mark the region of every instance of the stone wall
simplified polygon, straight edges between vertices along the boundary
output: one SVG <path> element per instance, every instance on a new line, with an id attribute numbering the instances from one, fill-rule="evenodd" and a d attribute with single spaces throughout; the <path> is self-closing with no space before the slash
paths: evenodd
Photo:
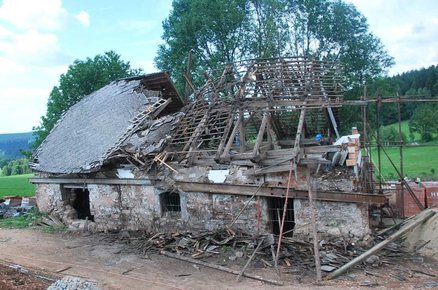
<path id="1" fill-rule="evenodd" d="M 249 200 L 248 196 L 240 196 L 187 192 L 180 192 L 180 198 L 181 212 L 171 213 L 162 212 L 161 207 L 160 195 L 163 191 L 152 186 L 104 185 L 88 184 L 90 207 L 91 213 L 94 217 L 93 228 L 99 231 L 125 230 L 143 230 L 162 231 L 216 229 L 229 225 Z M 65 222 L 71 224 L 74 219 L 71 215 L 72 208 L 63 200 L 61 186 L 57 184 L 38 184 L 37 189 L 37 201 L 40 211 L 50 212 L 58 216 Z M 233 227 L 249 232 L 265 232 L 269 232 L 267 210 L 267 203 L 265 198 L 251 200 L 246 208 L 235 222 Z M 260 216 L 258 221 L 258 211 Z"/>
<path id="2" fill-rule="evenodd" d="M 179 192 L 181 212 L 162 212 L 161 197 L 165 190 L 153 186 L 123 185 L 104 185 L 88 184 L 90 209 L 95 221 L 94 228 L 100 231 L 119 230 L 142 230 L 163 231 L 213 229 L 222 228 L 231 223 L 251 197 L 225 194 L 212 194 L 196 192 Z M 368 211 L 366 205 L 340 202 L 326 202 L 318 201 L 318 229 L 322 236 L 341 236 L 351 240 L 363 238 L 369 233 Z M 250 201 L 247 207 L 232 227 L 251 233 L 259 231 L 263 233 L 271 232 L 271 223 L 268 212 L 268 199 L 263 196 Z M 74 210 L 63 201 L 61 184 L 37 184 L 37 202 L 40 210 L 54 213 L 67 222 L 71 222 L 74 217 Z M 256 185 L 264 182 L 268 184 L 284 186 L 287 173 L 281 174 L 270 174 L 258 179 L 253 177 L 249 178 L 244 167 L 232 167 L 224 178 L 224 183 L 243 184 L 253 181 Z M 310 225 L 305 226 L 310 220 L 308 200 L 294 199 L 295 235 L 307 235 L 311 234 Z M 191 167 L 182 169 L 172 177 L 176 180 L 199 182 L 212 182 L 212 173 L 208 167 Z M 298 182 L 294 182 L 293 187 L 304 190 L 307 185 L 304 172 L 300 170 Z M 217 176 L 213 179 L 220 179 L 222 172 L 215 172 Z M 346 180 L 344 184 L 350 184 L 350 180 Z"/>
<path id="3" fill-rule="evenodd" d="M 368 213 L 368 208 L 366 204 L 340 202 L 316 201 L 317 217 L 317 228 L 322 238 L 331 236 L 342 237 L 350 241 L 359 240 L 364 238 L 370 233 Z M 301 236 L 311 236 L 310 213 L 310 209 L 308 200 L 302 199 L 294 199 L 295 228 L 294 235 Z"/>
<path id="4" fill-rule="evenodd" d="M 36 200 L 39 210 L 45 212 L 50 212 L 57 208 L 63 207 L 61 188 L 61 184 L 36 184 Z"/>

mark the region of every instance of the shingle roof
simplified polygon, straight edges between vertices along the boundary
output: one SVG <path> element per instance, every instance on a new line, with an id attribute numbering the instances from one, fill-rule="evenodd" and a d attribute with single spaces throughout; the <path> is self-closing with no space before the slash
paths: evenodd
<path id="1" fill-rule="evenodd" d="M 124 136 L 131 125 L 130 121 L 146 109 L 146 107 L 156 100 L 159 93 L 147 90 L 141 84 L 142 78 L 115 81 L 99 90 L 85 97 L 79 102 L 70 108 L 62 117 L 51 132 L 36 151 L 33 158 L 32 168 L 37 171 L 52 173 L 73 173 L 90 172 L 98 170 L 105 160 L 107 151 L 111 148 Z"/>

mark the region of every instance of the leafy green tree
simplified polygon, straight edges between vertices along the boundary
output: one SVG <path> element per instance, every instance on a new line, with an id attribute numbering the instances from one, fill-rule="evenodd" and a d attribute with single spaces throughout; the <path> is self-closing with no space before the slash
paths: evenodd
<path id="1" fill-rule="evenodd" d="M 101 88 L 114 80 L 140 74 L 141 69 L 132 69 L 130 63 L 122 60 L 120 55 L 111 50 L 101 55 L 97 55 L 93 58 L 88 58 L 85 60 L 75 60 L 66 73 L 60 76 L 59 85 L 54 87 L 50 94 L 48 102 L 46 115 L 42 117 L 40 125 L 34 128 L 34 134 L 36 139 L 32 148 L 37 148 L 49 133 L 64 112 L 65 112 L 73 105 L 79 101 L 85 96 Z"/>
<path id="2" fill-rule="evenodd" d="M 201 0 L 177 0 L 173 2 L 173 9 L 170 15 L 163 23 L 163 37 L 165 44 L 159 46 L 158 55 L 155 60 L 159 69 L 169 71 L 176 80 L 176 84 L 181 92 L 184 82 L 183 75 L 187 66 L 186 62 L 189 52 L 192 52 L 193 81 L 198 85 L 202 83 L 202 75 L 204 71 L 214 69 L 218 63 L 231 62 L 239 59 L 248 54 L 249 46 L 249 20 L 246 13 L 248 4 L 246 0 L 219 0 L 215 1 Z"/>
<path id="3" fill-rule="evenodd" d="M 17 175 L 22 174 L 31 173 L 31 170 L 28 165 L 30 159 L 26 158 L 20 158 L 22 159 L 18 159 L 10 161 L 9 163 L 4 166 L 3 166 L 1 171 L 3 176 Z"/>
<path id="4" fill-rule="evenodd" d="M 348 88 L 360 84 L 384 73 L 386 68 L 390 67 L 393 63 L 393 59 L 387 53 L 379 39 L 370 32 L 366 18 L 351 4 L 336 0 L 296 0 L 294 1 L 286 1 L 285 18 L 292 24 L 288 26 L 289 36 L 288 42 L 290 46 L 288 54 L 309 56 L 321 59 L 327 59 L 341 62 L 344 67 Z"/>
<path id="5" fill-rule="evenodd" d="M 170 71 L 180 91 L 184 83 L 183 75 L 188 64 L 184 61 L 191 50 L 193 66 L 192 76 L 195 82 L 202 79 L 202 72 L 207 71 L 212 72 L 224 63 L 250 58 L 288 56 L 306 56 L 324 60 L 339 61 L 343 63 L 349 87 L 360 84 L 372 78 L 384 74 L 386 68 L 393 64 L 393 59 L 388 55 L 380 41 L 369 31 L 366 19 L 353 5 L 337 0 L 219 0 L 215 1 L 203 0 L 175 0 L 170 15 L 163 23 L 164 32 L 163 36 L 164 44 L 160 46 L 155 60 L 158 68 Z"/>
<path id="6" fill-rule="evenodd" d="M 416 132 L 421 135 L 422 141 L 427 142 L 431 141 L 433 137 L 433 133 L 438 133 L 438 124 L 436 121 L 436 114 L 438 107 L 431 105 L 422 105 L 416 109 L 409 123 L 409 127 L 412 132 Z"/>

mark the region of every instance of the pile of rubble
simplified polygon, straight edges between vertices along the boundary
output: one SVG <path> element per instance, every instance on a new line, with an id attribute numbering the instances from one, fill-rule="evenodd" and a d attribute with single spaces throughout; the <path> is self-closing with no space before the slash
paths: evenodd
<path id="1" fill-rule="evenodd" d="M 279 273 L 289 273 L 313 279 L 316 267 L 314 254 L 313 241 L 301 239 L 294 237 L 283 237 L 277 260 L 278 236 L 270 234 L 266 235 L 253 235 L 225 228 L 215 231 L 160 233 L 144 233 L 135 235 L 125 232 L 121 235 L 106 235 L 106 239 L 118 239 L 125 243 L 124 252 L 133 253 L 148 256 L 152 254 L 161 254 L 169 257 L 235 274 L 244 276 L 274 284 L 279 284 L 283 282 L 267 279 L 251 273 L 257 273 L 257 269 L 272 269 Z M 417 262 L 421 257 L 414 253 L 410 253 L 400 243 L 393 241 L 392 234 L 399 231 L 399 226 L 374 236 L 374 241 L 368 241 L 368 244 L 352 243 L 341 239 L 323 240 L 319 241 L 321 269 L 327 278 L 339 269 L 362 256 L 368 256 L 353 266 L 359 269 L 368 276 L 381 277 L 380 270 L 385 266 L 398 264 L 400 260 Z M 413 267 L 409 272 L 398 271 L 390 274 L 394 278 L 400 281 L 409 277 L 409 273 L 415 273 L 428 274 L 417 267 Z M 377 252 L 371 250 L 383 242 L 386 244 Z M 252 269 L 248 273 L 247 268 Z M 268 274 L 265 270 L 263 273 Z"/>
<path id="2" fill-rule="evenodd" d="M 0 219 L 19 216 L 28 212 L 36 206 L 35 198 L 18 197 L 12 196 L 7 196 L 9 197 L 4 197 L 0 199 Z"/>
<path id="3" fill-rule="evenodd" d="M 283 272 L 289 272 L 293 269 L 288 269 L 293 265 L 295 271 L 304 271 L 314 269 L 315 265 L 313 251 L 313 241 L 289 237 L 283 237 L 277 262 L 276 257 L 278 237 L 271 234 L 252 236 L 247 233 L 223 229 L 215 231 L 204 231 L 196 233 L 187 232 L 165 233 L 146 233 L 138 237 L 125 238 L 129 245 L 126 250 L 137 254 L 160 253 L 164 251 L 196 259 L 205 259 L 219 262 L 224 265 L 235 264 L 239 261 L 246 261 L 255 253 L 251 263 L 256 267 L 275 268 L 278 262 L 278 266 L 284 266 Z M 365 251 L 361 245 L 347 242 L 341 239 L 319 241 L 322 266 L 322 270 L 330 272 Z"/>

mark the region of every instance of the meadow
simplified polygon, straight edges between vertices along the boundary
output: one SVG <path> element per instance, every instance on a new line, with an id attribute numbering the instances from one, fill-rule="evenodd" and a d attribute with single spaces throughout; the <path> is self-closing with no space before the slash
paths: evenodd
<path id="1" fill-rule="evenodd" d="M 29 183 L 28 179 L 34 175 L 32 174 L 23 174 L 25 175 L 2 176 L 0 176 L 0 197 L 7 196 L 22 196 L 27 197 L 35 195 L 35 186 Z"/>
<path id="2" fill-rule="evenodd" d="M 411 178 L 419 177 L 423 179 L 431 179 L 438 180 L 438 146 L 423 146 L 415 146 L 403 147 L 403 162 L 404 176 Z M 398 175 L 388 158 L 381 149 L 381 168 L 383 177 L 388 180 L 398 179 Z M 385 150 L 390 158 L 399 171 L 400 165 L 400 161 L 399 148 L 395 147 L 384 147 Z M 377 148 L 372 148 L 371 153 L 372 160 L 376 166 L 376 176 L 378 176 L 378 161 Z"/>

